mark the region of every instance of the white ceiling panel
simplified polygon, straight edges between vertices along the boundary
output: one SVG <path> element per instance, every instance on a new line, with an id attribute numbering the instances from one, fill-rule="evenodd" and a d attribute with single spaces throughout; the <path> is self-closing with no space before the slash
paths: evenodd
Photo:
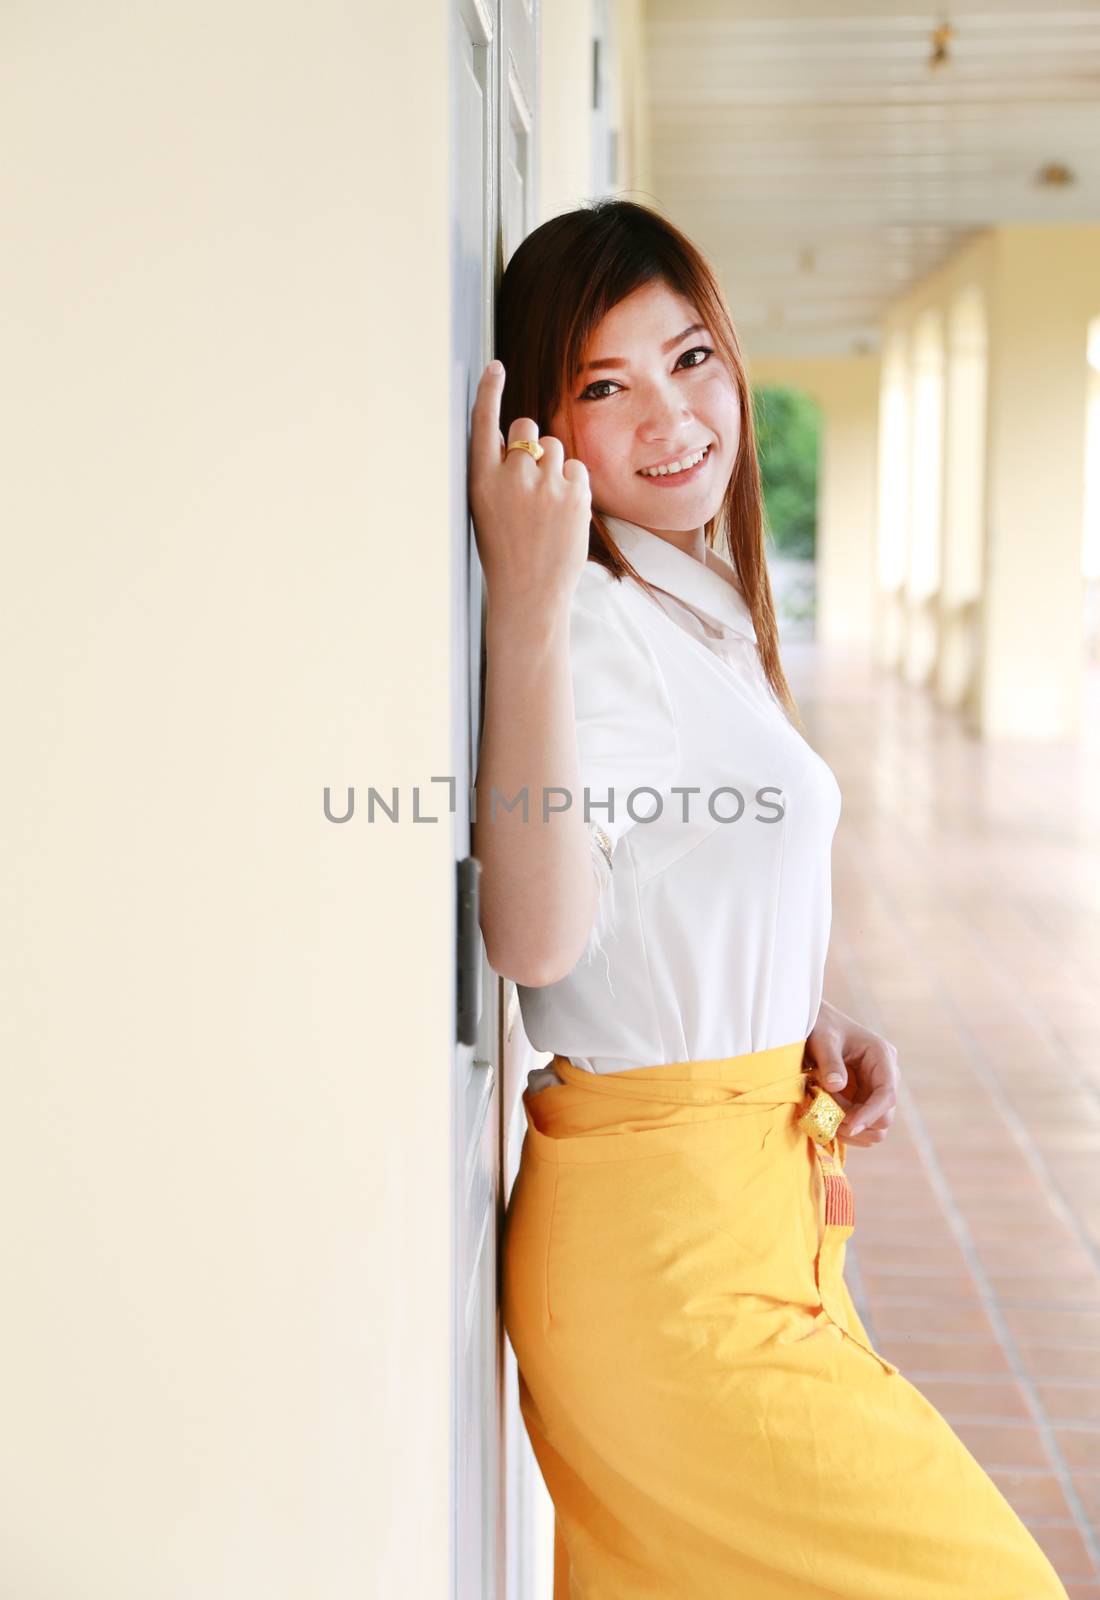
<path id="1" fill-rule="evenodd" d="M 1100 220 L 1100 2 L 1042 13 L 1033 4 L 970 0 L 939 14 L 857 0 L 767 4 L 760 0 L 647 0 L 647 65 L 655 199 L 706 251 L 720 272 L 745 345 L 753 354 L 829 354 L 877 348 L 879 321 L 887 306 L 982 228 L 1012 222 Z M 934 31 L 945 19 L 952 29 L 946 64 L 930 66 Z M 1038 184 L 1039 170 L 1053 163 L 1068 168 L 1073 181 L 1061 187 Z"/>

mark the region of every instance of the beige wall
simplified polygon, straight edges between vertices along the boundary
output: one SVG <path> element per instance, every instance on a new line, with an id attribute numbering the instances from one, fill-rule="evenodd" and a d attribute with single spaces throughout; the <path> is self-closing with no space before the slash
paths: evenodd
<path id="1" fill-rule="evenodd" d="M 1077 731 L 1081 715 L 1085 426 L 1087 395 L 1086 332 L 1090 317 L 1100 312 L 1100 226 L 1058 228 L 1019 227 L 998 230 L 991 298 L 987 567 L 984 614 L 986 638 L 981 711 L 983 725 L 993 732 L 1063 738 Z"/>
<path id="2" fill-rule="evenodd" d="M 3 1118 L 0 1122 L 0 1278 L 3 1282 L 0 1592 L 24 1600 L 229 1600 L 448 1592 L 451 954 L 451 830 L 365 822 L 367 784 L 408 786 L 450 769 L 447 8 L 262 4 L 83 8 L 48 1 L 8 8 L 0 25 L 2 208 L 5 780 L 2 791 Z M 343 828 L 322 821 L 322 786 L 357 785 L 361 813 Z"/>
<path id="3" fill-rule="evenodd" d="M 592 0 L 553 0 L 540 6 L 539 107 L 540 117 L 538 223 L 580 205 L 591 196 Z"/>
<path id="4" fill-rule="evenodd" d="M 961 629 L 972 634 L 973 681 L 962 699 L 972 725 L 987 736 L 1070 737 L 1079 726 L 1082 661 L 1082 551 L 1088 320 L 1100 310 L 1100 225 L 1061 224 L 1000 227 L 979 236 L 890 309 L 883 335 L 910 350 L 918 323 L 931 310 L 945 325 L 960 292 L 976 291 L 984 305 L 988 352 L 986 413 L 978 457 L 967 468 L 980 476 L 984 509 L 978 598 L 973 605 L 958 603 L 947 587 L 924 598 L 884 594 L 880 606 L 895 613 L 892 638 L 922 630 L 931 641 L 931 661 L 941 699 L 955 700 Z M 945 456 L 959 436 L 948 406 L 944 409 Z M 943 565 L 950 575 L 953 529 L 947 514 Z M 950 488 L 945 482 L 944 512 L 950 513 Z"/>
<path id="5" fill-rule="evenodd" d="M 593 200 L 592 181 L 592 0 L 555 0 L 541 8 L 539 89 L 542 120 L 540 132 L 538 223 Z M 654 203 L 649 190 L 650 153 L 646 81 L 643 0 L 614 0 L 611 9 L 611 47 L 608 65 L 614 121 L 618 127 L 619 173 L 615 191 L 643 203 Z"/>
<path id="6" fill-rule="evenodd" d="M 647 47 L 645 32 L 645 0 L 614 0 L 613 11 L 614 46 L 612 66 L 619 120 L 619 159 L 618 190 L 639 203 L 653 205 L 655 201 L 652 180 L 651 138 L 648 96 Z"/>
<path id="7" fill-rule="evenodd" d="M 820 642 L 868 648 L 873 634 L 875 583 L 875 501 L 879 364 L 876 355 L 844 357 L 809 357 L 802 359 L 758 358 L 749 360 L 749 377 L 754 388 L 775 384 L 802 389 L 815 399 L 822 410 L 822 435 L 819 465 L 819 516 L 817 538 L 817 604 L 816 637 Z"/>

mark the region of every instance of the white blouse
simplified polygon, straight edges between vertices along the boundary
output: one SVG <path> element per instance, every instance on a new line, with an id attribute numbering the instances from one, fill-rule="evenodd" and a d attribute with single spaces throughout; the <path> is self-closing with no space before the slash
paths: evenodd
<path id="1" fill-rule="evenodd" d="M 842 804 L 834 773 L 791 724 L 762 670 L 752 619 L 731 563 L 709 548 L 703 562 L 647 529 L 620 518 L 604 517 L 610 534 L 636 570 L 662 591 L 658 603 L 628 577 L 620 583 L 599 563 L 587 562 L 572 599 L 570 649 L 582 791 L 572 804 L 588 803 L 593 865 L 602 886 L 597 917 L 584 952 L 571 972 L 550 986 L 516 988 L 525 1032 L 536 1050 L 556 1052 L 594 1073 L 752 1052 L 803 1040 L 813 1028 L 821 1001 L 831 921 L 831 846 Z M 548 1067 L 528 1074 L 532 1092 L 558 1080 Z"/>

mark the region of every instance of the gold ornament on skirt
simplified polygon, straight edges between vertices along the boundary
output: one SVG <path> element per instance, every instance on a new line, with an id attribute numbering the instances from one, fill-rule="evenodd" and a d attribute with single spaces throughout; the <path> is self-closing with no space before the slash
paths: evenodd
<path id="1" fill-rule="evenodd" d="M 827 1144 L 831 1142 L 845 1115 L 844 1110 L 834 1098 L 818 1085 L 810 1084 L 807 1089 L 812 1098 L 810 1106 L 799 1120 L 798 1128 L 819 1144 Z"/>

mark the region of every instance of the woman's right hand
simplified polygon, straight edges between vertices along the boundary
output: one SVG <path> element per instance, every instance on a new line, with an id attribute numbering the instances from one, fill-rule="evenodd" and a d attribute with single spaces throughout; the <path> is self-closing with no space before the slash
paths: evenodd
<path id="1" fill-rule="evenodd" d="M 481 376 L 473 408 L 469 457 L 468 490 L 478 549 L 490 600 L 511 607 L 568 605 L 588 556 L 591 498 L 587 467 L 578 459 L 565 460 L 563 442 L 551 435 L 539 436 L 537 422 L 521 416 L 510 424 L 508 444 L 522 439 L 540 442 L 545 453 L 537 463 L 526 450 L 507 451 L 500 427 L 500 405 L 506 375 L 486 367 Z"/>

